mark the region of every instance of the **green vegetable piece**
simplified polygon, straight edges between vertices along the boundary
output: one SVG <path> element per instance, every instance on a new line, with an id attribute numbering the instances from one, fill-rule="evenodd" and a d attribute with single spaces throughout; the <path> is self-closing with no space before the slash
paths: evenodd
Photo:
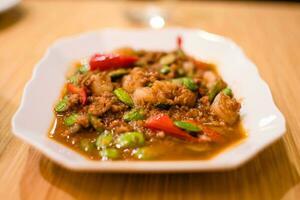
<path id="1" fill-rule="evenodd" d="M 183 83 L 182 82 L 182 78 L 174 78 L 176 79 L 171 79 L 171 82 L 177 85 L 182 85 Z"/>
<path id="2" fill-rule="evenodd" d="M 128 70 L 121 68 L 110 72 L 109 75 L 112 79 L 116 79 L 121 77 L 129 73 Z"/>
<path id="3" fill-rule="evenodd" d="M 184 86 L 192 91 L 194 91 L 198 89 L 198 86 L 193 79 L 188 77 L 184 77 L 183 79 L 182 77 L 182 83 Z"/>
<path id="4" fill-rule="evenodd" d="M 131 107 L 135 106 L 134 105 L 133 101 L 131 97 L 125 90 L 121 88 L 118 88 L 114 90 L 114 93 L 119 100 L 127 105 Z"/>
<path id="5" fill-rule="evenodd" d="M 76 123 L 78 115 L 76 114 L 71 114 L 71 115 L 65 118 L 64 123 L 65 125 L 70 126 L 74 125 Z"/>
<path id="6" fill-rule="evenodd" d="M 142 133 L 138 132 L 126 132 L 126 133 L 119 135 L 119 136 L 116 141 L 117 147 L 120 148 L 132 148 L 136 147 L 141 146 L 144 144 L 145 140 L 144 135 Z"/>
<path id="7" fill-rule="evenodd" d="M 101 156 L 103 160 L 112 159 L 118 159 L 120 156 L 119 150 L 114 148 L 105 148 L 100 151 L 100 156 Z"/>
<path id="8" fill-rule="evenodd" d="M 79 71 L 81 74 L 85 73 L 89 71 L 89 66 L 86 64 L 83 65 L 79 67 Z"/>
<path id="9" fill-rule="evenodd" d="M 68 80 L 69 82 L 75 85 L 78 85 L 78 75 L 74 75 L 68 78 Z"/>
<path id="10" fill-rule="evenodd" d="M 163 74 L 167 74 L 171 71 L 169 66 L 166 65 L 164 66 L 160 69 L 160 73 Z"/>
<path id="11" fill-rule="evenodd" d="M 172 54 L 168 54 L 164 56 L 160 59 L 159 63 L 160 61 L 160 64 L 164 65 L 168 65 L 173 63 L 176 59 L 176 56 Z"/>
<path id="12" fill-rule="evenodd" d="M 178 127 L 187 131 L 193 132 L 197 132 L 201 131 L 201 128 L 191 123 L 182 121 L 175 121 L 174 124 Z"/>
<path id="13" fill-rule="evenodd" d="M 94 147 L 93 144 L 89 139 L 85 138 L 86 139 L 82 139 L 80 142 L 80 147 L 83 151 L 90 152 L 92 150 L 93 150 Z"/>
<path id="14" fill-rule="evenodd" d="M 132 151 L 133 158 L 134 156 L 136 159 L 145 160 L 149 160 L 154 158 L 155 156 L 154 154 L 149 147 L 141 147 L 143 148 L 139 148 Z"/>
<path id="15" fill-rule="evenodd" d="M 111 145 L 113 141 L 113 137 L 112 133 L 108 131 L 104 131 L 101 135 L 99 135 L 96 141 L 96 145 L 98 149 L 107 147 Z"/>
<path id="16" fill-rule="evenodd" d="M 104 130 L 104 125 L 99 118 L 96 117 L 92 115 L 89 115 L 89 120 L 91 124 L 94 128 L 95 130 L 99 132 L 103 132 Z"/>
<path id="17" fill-rule="evenodd" d="M 232 90 L 228 87 L 227 87 L 221 91 L 223 92 L 223 93 L 228 96 L 232 97 L 233 95 Z"/>
<path id="18" fill-rule="evenodd" d="M 191 90 L 192 91 L 194 91 L 198 89 L 198 85 L 196 83 L 192 78 L 188 77 L 184 77 L 180 78 L 172 79 L 171 82 L 178 85 L 182 85 Z"/>
<path id="19" fill-rule="evenodd" d="M 124 115 L 123 118 L 126 122 L 139 120 L 144 119 L 144 111 L 140 109 L 134 109 Z"/>
<path id="20" fill-rule="evenodd" d="M 217 94 L 222 90 L 222 83 L 221 81 L 217 81 L 214 86 L 213 86 L 209 92 L 208 97 L 209 97 L 209 101 L 212 102 Z"/>
<path id="21" fill-rule="evenodd" d="M 68 100 L 67 99 L 63 99 L 59 101 L 55 107 L 55 111 L 58 112 L 63 112 L 67 110 L 68 108 Z"/>

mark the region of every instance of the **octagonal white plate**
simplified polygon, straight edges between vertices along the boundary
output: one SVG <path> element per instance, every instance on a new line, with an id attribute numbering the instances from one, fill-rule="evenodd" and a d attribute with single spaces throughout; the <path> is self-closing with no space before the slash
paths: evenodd
<path id="1" fill-rule="evenodd" d="M 19 4 L 21 0 L 0 0 L 0 13 L 4 12 L 10 9 Z"/>
<path id="2" fill-rule="evenodd" d="M 42 59 L 36 66 L 31 79 L 26 85 L 20 107 L 13 118 L 12 124 L 14 134 L 38 149 L 51 159 L 68 168 L 76 170 L 105 171 L 134 172 L 160 172 L 193 171 L 223 170 L 238 167 L 251 158 L 268 145 L 283 136 L 285 129 L 285 121 L 283 116 L 274 104 L 270 90 L 265 82 L 261 79 L 255 66 L 243 53 L 237 45 L 229 39 L 199 30 L 185 29 L 175 28 L 177 29 L 150 30 L 146 29 L 134 30 L 125 30 L 109 29 L 85 34 L 60 40 L 50 47 Z M 91 55 L 96 52 L 106 52 L 122 46 L 130 46 L 138 49 L 157 50 L 171 50 L 175 48 L 175 39 L 177 35 L 182 35 L 184 42 L 183 48 L 188 53 L 196 57 L 216 64 L 222 76 L 232 89 L 237 97 L 242 100 L 241 116 L 244 126 L 249 136 L 238 144 L 227 149 L 209 160 L 172 161 L 92 161 L 48 138 L 47 134 L 53 119 L 53 106 L 60 94 L 68 68 L 73 61 Z"/>

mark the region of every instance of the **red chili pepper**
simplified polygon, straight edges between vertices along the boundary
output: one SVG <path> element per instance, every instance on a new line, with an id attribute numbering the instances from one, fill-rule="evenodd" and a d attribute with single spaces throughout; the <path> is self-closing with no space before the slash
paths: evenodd
<path id="1" fill-rule="evenodd" d="M 204 134 L 210 138 L 213 142 L 221 143 L 224 142 L 224 138 L 221 135 L 221 134 L 214 130 L 205 126 L 201 126 L 196 123 L 197 122 L 190 120 L 188 120 L 186 121 L 200 127 L 202 130 L 203 134 Z"/>
<path id="2" fill-rule="evenodd" d="M 224 138 L 222 137 L 220 133 L 219 133 L 214 130 L 207 127 L 202 127 L 202 130 L 204 134 L 210 138 L 212 138 L 210 139 L 214 142 L 220 143 L 224 142 Z"/>
<path id="3" fill-rule="evenodd" d="M 177 47 L 178 49 L 182 49 L 182 38 L 179 34 L 177 37 Z"/>
<path id="4" fill-rule="evenodd" d="M 158 130 L 161 130 L 165 132 L 167 134 L 183 139 L 193 142 L 199 142 L 199 139 L 194 137 L 190 135 L 186 132 L 178 128 L 174 125 L 172 120 L 167 115 L 163 114 L 162 114 L 150 118 L 146 120 L 145 125 L 146 129 L 147 128 Z"/>
<path id="5" fill-rule="evenodd" d="M 67 90 L 72 93 L 75 94 L 79 94 L 82 105 L 84 105 L 86 103 L 87 97 L 86 90 L 85 92 L 84 88 L 80 88 L 70 83 L 67 83 Z"/>
<path id="6" fill-rule="evenodd" d="M 139 59 L 135 56 L 128 56 L 113 54 L 96 54 L 92 56 L 89 63 L 90 65 L 90 69 L 93 70 L 104 70 L 120 68 L 128 67 L 138 60 Z"/>
<path id="7" fill-rule="evenodd" d="M 202 62 L 204 61 L 194 60 L 194 63 L 197 68 L 204 69 L 208 69 L 212 67 L 212 65 L 208 63 Z"/>

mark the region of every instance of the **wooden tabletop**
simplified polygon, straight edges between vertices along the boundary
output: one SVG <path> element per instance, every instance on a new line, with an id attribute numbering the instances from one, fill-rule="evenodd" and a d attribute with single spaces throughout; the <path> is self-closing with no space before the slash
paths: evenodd
<path id="1" fill-rule="evenodd" d="M 167 26 L 178 26 L 198 28 L 229 37 L 238 43 L 258 66 L 260 74 L 270 86 L 276 103 L 287 119 L 287 132 L 283 139 L 270 146 L 242 167 L 235 170 L 225 172 L 178 174 L 111 174 L 72 172 L 57 165 L 30 146 L 12 135 L 11 128 L 11 119 L 19 104 L 24 85 L 30 77 L 34 66 L 43 55 L 49 45 L 58 38 L 87 31 L 97 30 L 106 27 L 114 27 L 127 28 L 140 26 L 129 21 L 124 15 L 124 9 L 140 7 L 146 4 L 140 3 L 127 3 L 123 1 L 118 1 L 113 3 L 98 1 L 38 1 L 28 0 L 9 12 L 0 15 L 0 195 L 0 199 L 144 199 L 259 199 L 299 199 L 300 195 L 300 66 L 300 4 L 276 3 L 230 2 L 177 2 L 166 6 L 173 12 Z"/>

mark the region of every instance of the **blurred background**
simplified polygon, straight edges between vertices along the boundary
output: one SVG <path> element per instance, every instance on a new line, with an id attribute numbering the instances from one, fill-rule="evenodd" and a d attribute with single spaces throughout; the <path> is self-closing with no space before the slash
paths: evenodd
<path id="1" fill-rule="evenodd" d="M 219 0 L 213 1 L 195 0 L 191 1 L 177 0 L 145 1 L 111 0 L 0 0 L 0 175 L 0 197 L 7 199 L 151 199 L 241 199 L 246 200 L 267 199 L 299 199 L 300 185 L 300 107 L 299 99 L 300 86 L 300 5 L 299 1 L 257 1 L 239 0 L 225 1 Z M 11 118 L 19 106 L 23 88 L 32 75 L 33 69 L 53 42 L 61 38 L 110 27 L 119 28 L 150 28 L 157 29 L 175 26 L 200 29 L 228 37 L 237 43 L 257 66 L 260 74 L 270 87 L 276 103 L 287 119 L 287 132 L 284 138 L 269 147 L 241 168 L 226 172 L 186 174 L 109 174 L 74 172 L 62 168 L 22 141 L 13 136 L 11 129 Z"/>

